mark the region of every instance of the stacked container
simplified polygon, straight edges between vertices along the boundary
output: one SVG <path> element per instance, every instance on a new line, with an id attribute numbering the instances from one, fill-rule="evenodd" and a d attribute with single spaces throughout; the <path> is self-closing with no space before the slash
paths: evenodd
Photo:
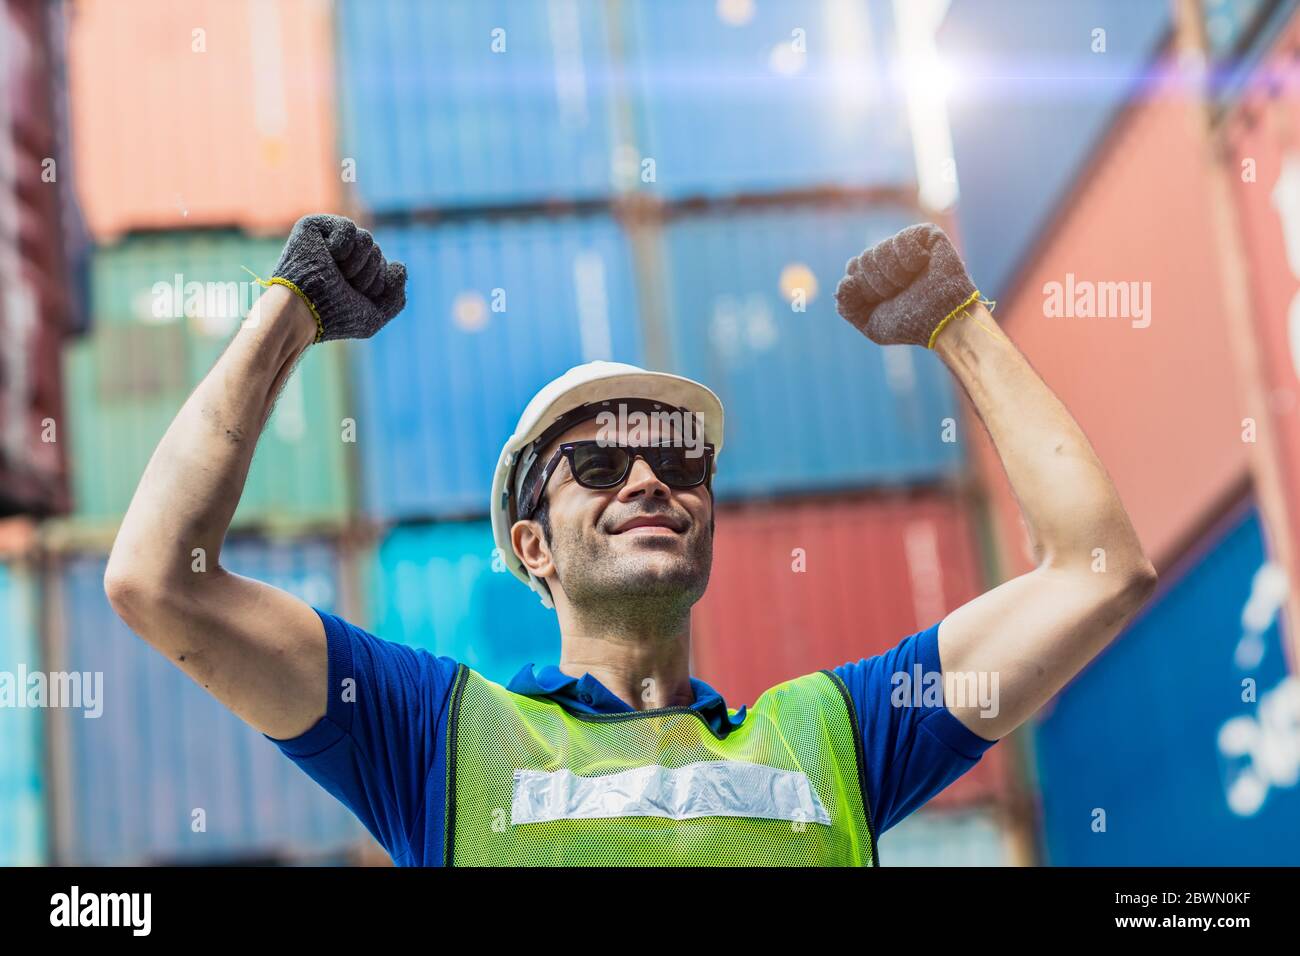
<path id="1" fill-rule="evenodd" d="M 63 422 L 58 349 L 71 323 L 72 302 L 59 229 L 66 169 L 60 170 L 59 120 L 55 99 L 56 72 L 45 5 L 5 0 L 0 3 L 0 343 L 0 516 L 17 513 L 54 514 L 67 508 L 66 445 L 57 438 Z"/>
<path id="2" fill-rule="evenodd" d="M 78 197 L 94 241 L 88 286 L 94 330 L 64 353 L 68 421 L 60 423 L 71 456 L 72 514 L 44 535 L 53 556 L 45 580 L 48 668 L 102 676 L 102 715 L 53 711 L 49 736 L 52 855 L 61 862 L 101 864 L 228 861 L 311 862 L 360 845 L 366 836 L 351 815 L 263 738 L 121 625 L 102 589 L 106 552 L 153 451 L 186 399 L 220 356 L 261 291 L 251 275 L 269 276 L 293 222 L 307 212 L 342 211 L 344 165 L 336 154 L 332 7 L 321 0 L 142 2 L 126 10 L 103 0 L 72 0 L 60 5 L 69 61 L 68 108 Z M 353 562 L 342 542 L 355 505 L 355 462 L 346 429 L 351 410 L 344 347 L 333 343 L 310 348 L 281 392 L 262 435 L 221 560 L 224 567 L 280 586 L 322 609 L 351 613 Z"/>
<path id="3" fill-rule="evenodd" d="M 1300 810 L 1300 679 L 1288 672 L 1280 631 L 1287 579 L 1268 554 L 1259 517 L 1249 500 L 1231 512 L 1166 573 L 1159 593 L 1119 639 L 1083 672 L 1043 716 L 1036 733 L 1046 858 L 1053 865 L 1229 866 L 1294 864 L 1300 856 L 1300 833 L 1294 825 Z"/>
<path id="4" fill-rule="evenodd" d="M 1044 858 L 1056 864 L 1235 864 L 1295 859 L 1265 804 L 1282 813 L 1296 774 L 1284 758 L 1293 717 L 1280 623 L 1286 596 L 1287 521 L 1296 482 L 1275 463 L 1288 460 L 1287 396 L 1295 384 L 1284 336 L 1289 271 L 1285 265 L 1286 131 L 1277 85 L 1294 44 L 1281 39 L 1276 61 L 1262 59 L 1258 78 L 1225 125 L 1228 163 L 1220 168 L 1206 130 L 1206 104 L 1170 33 L 1178 27 L 1182 44 L 1204 35 L 1204 51 L 1225 64 L 1215 77 L 1230 76 L 1232 63 L 1258 61 L 1263 38 L 1288 35 L 1277 23 L 1291 3 L 1210 2 L 1202 25 L 1173 21 L 1171 8 L 1103 2 L 1076 4 L 1044 20 L 1037 6 L 954 0 L 942 43 L 971 86 L 953 105 L 953 134 L 962 194 L 958 213 L 976 280 L 999 297 L 998 320 L 1083 428 L 1114 481 L 1146 551 L 1163 577 L 1159 595 L 1040 716 L 1035 736 Z M 993 510 L 994 538 L 1003 580 L 1034 564 L 1017 504 L 987 436 L 977 430 L 973 448 Z M 1267 549 L 1255 501 L 1268 501 L 1274 546 Z M 1008 160 L 1002 130 L 1034 133 Z M 1053 84 L 1025 82 L 1044 66 L 1042 51 L 1051 51 Z M 1049 115 L 1070 127 L 1065 138 L 1042 135 Z M 1241 262 L 1254 278 L 1253 303 L 1241 278 Z M 1227 209 L 1221 181 L 1228 182 L 1238 209 Z"/>
<path id="5" fill-rule="evenodd" d="M 833 292 L 849 257 L 928 214 L 916 207 L 911 135 L 897 78 L 895 4 L 818 0 L 798 4 L 465 0 L 358 0 L 134 5 L 129 17 L 102 0 L 75 0 L 69 8 L 73 119 L 81 198 L 98 246 L 91 276 L 97 333 L 67 354 L 75 513 L 64 540 L 77 544 L 50 577 L 53 660 L 104 674 L 113 722 L 60 720 L 55 742 L 57 854 L 72 863 L 308 855 L 356 836 L 299 787 L 307 779 L 127 632 L 91 641 L 93 621 L 116 620 L 102 600 L 103 550 L 159 437 L 234 332 L 254 289 L 244 268 L 265 276 L 292 221 L 319 209 L 353 214 L 410 273 L 406 312 L 370 341 L 313 347 L 291 378 L 260 441 L 224 562 L 276 584 L 271 567 L 339 563 L 338 582 L 303 596 L 384 636 L 453 657 L 504 683 L 523 665 L 559 659 L 557 619 L 506 571 L 485 519 L 493 465 L 525 404 L 543 384 L 583 361 L 611 359 L 689 375 L 716 389 L 727 410 L 727 447 L 718 469 L 717 561 L 695 620 L 695 670 L 738 708 L 777 681 L 884 651 L 984 589 L 974 532 L 957 493 L 965 467 L 956 391 L 937 357 L 917 349 L 875 347 L 835 314 Z M 999 747 L 935 802 L 962 817 L 935 822 L 899 857 L 925 863 L 959 826 L 967 862 L 991 860 L 1008 787 Z M 350 544 L 331 557 L 344 526 L 369 548 L 356 563 Z M 808 574 L 790 568 L 791 548 L 808 552 Z M 292 821 L 283 808 L 300 800 L 312 811 Z M 192 830 L 195 808 L 206 808 L 207 832 Z"/>
<path id="6" fill-rule="evenodd" d="M 694 670 L 738 707 L 780 680 L 884 651 L 982 590 L 974 539 L 951 491 L 962 472 L 963 447 L 952 439 L 959 406 L 950 379 L 934 355 L 872 345 L 836 314 L 832 294 L 849 257 L 926 215 L 916 208 L 911 138 L 896 76 L 897 42 L 892 4 L 821 1 L 792 5 L 550 1 L 536 5 L 343 1 L 338 7 L 342 153 L 356 162 L 355 200 L 378 219 L 377 237 L 389 256 L 406 261 L 412 277 L 407 313 L 354 353 L 363 511 L 383 529 L 366 587 L 375 633 L 457 658 L 504 683 L 526 664 L 559 660 L 557 620 L 506 572 L 485 520 L 491 475 L 501 447 L 534 392 L 575 364 L 607 358 L 688 375 L 715 389 L 727 410 L 727 443 L 714 484 L 720 505 L 711 585 L 695 616 Z M 952 806 L 991 804 L 1006 790 L 999 749 L 937 801 Z M 911 591 L 853 570 L 872 554 L 893 573 L 906 567 Z M 818 554 L 810 577 L 791 572 L 788 551 L 800 543 Z M 750 564 L 768 559 L 769 569 L 752 578 Z"/>

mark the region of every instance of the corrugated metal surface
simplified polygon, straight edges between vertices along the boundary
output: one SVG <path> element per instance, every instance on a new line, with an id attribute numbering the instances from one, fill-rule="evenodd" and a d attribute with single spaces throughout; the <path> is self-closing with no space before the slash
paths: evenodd
<path id="1" fill-rule="evenodd" d="M 67 718 L 72 823 L 68 839 L 69 863 L 102 865 L 171 860 L 213 860 L 251 855 L 322 853 L 360 836 L 360 827 L 348 811 L 280 753 L 272 743 L 238 719 L 155 650 L 133 635 L 112 611 L 103 592 L 104 558 L 98 557 L 72 557 L 60 574 L 61 604 L 65 622 L 61 651 L 63 669 L 102 674 L 102 715 L 87 719 L 74 710 Z M 325 542 L 309 540 L 286 545 L 235 540 L 223 548 L 222 566 L 288 591 L 328 612 L 335 609 L 339 587 L 336 551 Z M 202 809 L 207 830 L 194 833 L 194 812 Z"/>
<path id="2" fill-rule="evenodd" d="M 50 80 L 53 90 L 53 120 L 55 140 L 53 156 L 56 160 L 61 186 L 59 194 L 60 233 L 65 270 L 65 288 L 67 295 L 66 327 L 69 334 L 82 335 L 89 330 L 91 314 L 89 304 L 89 264 L 93 244 L 76 193 L 77 173 L 73 156 L 69 86 L 68 45 L 69 20 L 65 9 L 75 0 L 52 0 L 44 5 L 50 36 Z"/>
<path id="3" fill-rule="evenodd" d="M 112 523 L 125 511 L 151 453 L 195 385 L 212 369 L 250 303 L 262 292 L 241 265 L 266 276 L 274 266 L 280 250 L 280 241 L 257 241 L 215 234 L 175 234 L 135 239 L 96 253 L 92 271 L 97 331 L 68 350 L 66 367 L 76 519 L 86 523 Z M 310 348 L 284 388 L 260 441 L 235 520 L 236 526 L 257 523 L 331 521 L 344 517 L 350 500 L 341 423 L 345 415 L 342 390 L 344 355 L 336 344 Z"/>
<path id="4" fill-rule="evenodd" d="M 59 218 L 59 182 L 47 165 L 55 150 L 55 111 L 48 40 L 43 5 L 6 0 L 0 4 L 0 110 L 0 213 L 0 243 L 11 243 L 22 259 L 53 284 L 62 273 L 58 231 L 49 226 Z"/>
<path id="5" fill-rule="evenodd" d="M 47 514 L 67 507 L 67 478 L 63 446 L 49 439 L 47 421 L 61 421 L 59 347 L 68 305 L 58 231 L 49 226 L 59 219 L 59 186 L 46 164 L 55 151 L 53 104 L 43 6 L 9 1 L 0 4 L 0 515 L 22 511 Z"/>
<path id="6" fill-rule="evenodd" d="M 832 296 L 849 258 L 916 220 L 919 214 L 891 208 L 840 208 L 836 211 L 799 207 L 780 207 L 723 216 L 691 216 L 670 222 L 664 234 L 665 283 L 670 295 L 671 370 L 700 380 L 720 395 L 727 417 L 726 444 L 714 485 L 720 497 L 925 481 L 953 472 L 961 465 L 961 444 L 944 441 L 944 420 L 958 415 L 951 378 L 935 355 L 909 347 L 878 348 L 837 314 Z"/>
<path id="7" fill-rule="evenodd" d="M 81 201 L 93 233 L 103 240 L 131 229 L 233 224 L 264 231 L 280 230 L 305 213 L 338 207 L 342 178 L 334 154 L 334 93 L 330 6 L 325 0 L 186 0 L 137 0 L 126 8 L 109 0 L 80 0 L 70 9 L 70 80 L 73 129 Z"/>
<path id="8" fill-rule="evenodd" d="M 882 866 L 1002 866 L 1011 865 L 1006 834 L 995 813 L 984 811 L 957 813 L 922 810 L 909 816 L 877 839 Z"/>
<path id="9" fill-rule="evenodd" d="M 496 204 L 556 198 L 596 198 L 611 193 L 614 149 L 612 130 L 619 82 L 611 69 L 606 5 L 595 0 L 546 0 L 540 3 L 518 3 L 513 0 L 445 0 L 434 5 L 418 0 L 341 0 L 337 8 L 343 155 L 356 160 L 356 191 L 365 207 L 383 212 L 415 207 Z"/>
<path id="10" fill-rule="evenodd" d="M 43 742 L 45 711 L 18 705 L 19 700 L 27 700 L 26 675 L 41 671 L 36 596 L 30 570 L 16 563 L 0 562 L 0 680 L 10 687 L 5 696 L 15 695 L 0 707 L 0 866 L 39 865 L 46 861 L 46 825 Z"/>
<path id="11" fill-rule="evenodd" d="M 1257 338 L 1261 398 L 1269 404 L 1251 411 L 1262 429 L 1270 429 L 1287 506 L 1291 554 L 1300 556 L 1300 146 L 1295 137 L 1295 124 L 1300 118 L 1300 93 L 1288 79 L 1294 75 L 1295 58 L 1300 47 L 1300 17 L 1292 19 L 1252 80 L 1250 91 L 1226 127 L 1229 167 L 1226 173 L 1235 199 L 1244 258 L 1249 275 L 1253 324 Z"/>
<path id="12" fill-rule="evenodd" d="M 1116 128 L 1113 140 L 1095 162 L 1081 191 L 1036 253 L 1021 293 L 995 310 L 998 321 L 1083 428 L 1114 483 L 1146 551 L 1159 568 L 1165 567 L 1246 479 L 1248 461 L 1230 343 L 1223 319 L 1225 296 L 1210 207 L 1210 171 L 1183 98 L 1159 96 L 1137 106 Z M 1011 575 L 1032 566 L 1016 501 L 982 428 L 974 427 L 972 445 L 1000 519 Z M 1131 296 L 1127 316 L 1085 317 L 1082 296 L 1100 292 L 1100 283 L 1136 283 L 1146 315 L 1139 319 Z M 1050 316 L 1048 283 L 1056 283 L 1074 307 L 1064 315 Z M 1066 296 L 1066 282 L 1074 283 L 1075 295 Z"/>
<path id="13" fill-rule="evenodd" d="M 714 560 L 708 591 L 694 610 L 692 652 L 695 673 L 720 691 L 731 706 L 753 702 L 764 690 L 784 680 L 884 652 L 909 635 L 930 626 L 982 591 L 967 514 L 956 501 L 941 496 L 901 497 L 811 500 L 764 506 L 727 507 L 718 510 Z M 968 773 L 937 798 L 939 804 L 987 799 L 1003 791 L 1000 748 L 995 747 Z"/>
<path id="14" fill-rule="evenodd" d="M 1140 90 L 1142 78 L 1170 26 L 1171 4 L 1107 0 L 1077 0 L 1063 5 L 1036 0 L 954 0 L 939 36 L 940 50 L 957 81 L 948 105 L 960 190 L 959 215 L 967 262 L 981 290 L 994 299 L 1007 295 L 1016 270 L 1127 97 Z M 1104 30 L 1104 52 L 1094 52 L 1095 30 Z"/>
<path id="15" fill-rule="evenodd" d="M 65 442 L 58 440 L 64 426 L 61 359 L 62 332 L 45 277 L 0 247 L 0 515 L 21 512 L 45 515 L 63 512 L 69 505 L 69 482 Z"/>
<path id="16" fill-rule="evenodd" d="M 797 3 L 703 3 L 698 0 L 629 0 L 623 20 L 636 140 L 630 155 L 628 185 L 668 197 L 773 191 L 829 185 L 874 186 L 914 182 L 912 147 L 903 99 L 897 86 L 893 8 L 890 3 L 831 0 Z"/>
<path id="17" fill-rule="evenodd" d="M 1293 865 L 1300 860 L 1300 737 L 1300 680 L 1286 675 L 1279 627 L 1285 584 L 1268 565 L 1260 523 L 1253 508 L 1238 514 L 1191 555 L 1192 565 L 1166 577 L 1159 595 L 1117 641 L 1058 697 L 1035 732 L 1048 862 L 1057 865 Z M 1245 699 L 1252 687 L 1256 701 Z"/>
<path id="18" fill-rule="evenodd" d="M 559 662 L 560 643 L 557 618 L 494 557 L 494 540 L 487 520 L 400 527 L 391 532 L 378 548 L 370 567 L 374 634 L 451 657 L 504 685 L 527 663 L 545 664 Z"/>
<path id="19" fill-rule="evenodd" d="M 357 434 L 363 463 L 364 499 L 370 512 L 385 519 L 487 513 L 492 473 L 501 449 L 528 401 L 544 384 L 574 365 L 599 358 L 643 364 L 630 253 L 622 234 L 608 217 L 504 220 L 380 230 L 378 239 L 389 258 L 405 261 L 412 276 L 405 313 L 374 338 L 354 350 L 359 406 Z"/>

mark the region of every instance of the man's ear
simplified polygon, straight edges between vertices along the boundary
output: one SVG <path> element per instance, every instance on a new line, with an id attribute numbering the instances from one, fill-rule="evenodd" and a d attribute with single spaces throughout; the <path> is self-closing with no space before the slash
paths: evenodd
<path id="1" fill-rule="evenodd" d="M 517 557 L 522 561 L 526 568 L 539 578 L 545 578 L 554 567 L 549 547 L 546 542 L 539 522 L 529 519 L 516 521 L 511 530 L 511 543 Z"/>

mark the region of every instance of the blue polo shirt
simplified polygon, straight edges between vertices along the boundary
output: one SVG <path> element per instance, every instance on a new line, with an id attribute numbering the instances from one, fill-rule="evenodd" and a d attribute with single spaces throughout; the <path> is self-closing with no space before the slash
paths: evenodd
<path id="1" fill-rule="evenodd" d="M 337 616 L 315 609 L 323 622 L 327 641 L 330 695 L 326 715 L 300 737 L 274 741 L 284 754 L 350 809 L 400 866 L 442 865 L 446 791 L 446 733 L 451 689 L 457 667 L 456 660 L 379 638 Z M 833 668 L 848 687 L 859 718 L 872 818 L 879 836 L 972 767 L 993 743 L 974 734 L 941 705 L 919 703 L 909 694 L 906 707 L 891 703 L 895 674 L 939 673 L 938 623 L 907 637 L 886 653 Z M 571 710 L 593 714 L 634 710 L 588 673 L 579 678 L 564 674 L 554 664 L 537 668 L 530 663 L 506 685 L 518 694 L 550 699 Z M 719 693 L 702 680 L 691 678 L 695 709 L 719 737 L 747 719 L 744 705 L 731 711 Z"/>

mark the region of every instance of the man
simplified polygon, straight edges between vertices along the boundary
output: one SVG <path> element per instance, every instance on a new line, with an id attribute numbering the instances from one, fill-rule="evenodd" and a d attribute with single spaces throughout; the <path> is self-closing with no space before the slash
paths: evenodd
<path id="1" fill-rule="evenodd" d="M 836 296 L 841 313 L 877 344 L 911 343 L 934 349 L 966 389 L 1002 457 L 1038 556 L 1037 568 L 986 593 L 883 655 L 785 681 L 747 707 L 733 708 L 689 670 L 690 610 L 706 589 L 712 553 L 714 460 L 723 445 L 723 408 L 710 390 L 690 380 L 613 363 L 581 365 L 550 384 L 530 403 L 499 459 L 490 504 L 495 537 L 509 568 L 556 610 L 562 639 L 558 664 L 524 669 L 504 688 L 452 660 L 381 639 L 275 589 L 223 570 L 217 559 L 261 429 L 295 361 L 312 341 L 374 335 L 404 304 L 405 269 L 385 262 L 369 234 L 340 217 L 310 216 L 298 223 L 256 312 L 182 408 L 147 467 L 115 542 L 104 582 L 114 608 L 130 626 L 351 808 L 399 864 L 877 864 L 876 837 L 974 764 L 986 748 L 1026 720 L 1107 644 L 1150 594 L 1156 578 L 1104 469 L 1077 425 L 996 325 L 941 229 L 914 225 L 851 261 Z M 893 674 L 942 675 L 942 701 L 893 695 Z M 996 677 L 997 706 L 957 697 L 951 675 Z M 193 554 L 202 548 L 209 571 L 194 573 Z"/>

